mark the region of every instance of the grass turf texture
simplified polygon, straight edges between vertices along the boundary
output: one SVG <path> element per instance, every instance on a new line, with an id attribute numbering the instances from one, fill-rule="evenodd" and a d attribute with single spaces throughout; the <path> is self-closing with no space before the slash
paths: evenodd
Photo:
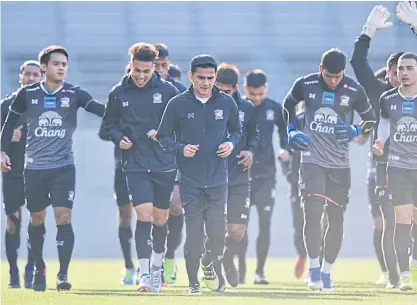
<path id="1" fill-rule="evenodd" d="M 188 305 L 217 305 L 221 304 L 234 305 L 240 305 L 259 304 L 264 305 L 289 304 L 309 305 L 327 304 L 396 305 L 417 305 L 417 291 L 402 293 L 398 289 L 388 290 L 374 284 L 380 273 L 376 260 L 355 260 L 341 259 L 335 265 L 333 274 L 334 286 L 333 292 L 329 294 L 309 290 L 302 280 L 295 280 L 293 276 L 293 269 L 294 261 L 286 259 L 268 259 L 266 266 L 266 274 L 270 281 L 270 285 L 253 285 L 253 277 L 255 266 L 253 260 L 248 261 L 247 284 L 234 289 L 228 287 L 225 293 L 221 294 L 209 291 L 202 281 L 203 293 L 202 297 L 188 297 L 188 282 L 183 260 L 179 260 L 179 279 L 175 286 L 163 288 L 162 292 L 158 294 L 142 294 L 136 291 L 136 286 L 120 286 L 122 261 L 114 260 L 75 260 L 70 264 L 69 278 L 73 285 L 73 289 L 68 292 L 57 292 L 55 286 L 55 280 L 58 269 L 58 261 L 47 261 L 47 283 L 48 287 L 46 292 L 36 292 L 22 288 L 18 289 L 8 289 L 8 263 L 3 260 L 1 266 L 1 305 L 76 305 L 82 304 L 95 305 L 111 305 L 115 304 L 132 305 L 144 304 L 149 305 Z M 21 283 L 23 288 L 23 278 L 24 262 L 20 261 Z"/>

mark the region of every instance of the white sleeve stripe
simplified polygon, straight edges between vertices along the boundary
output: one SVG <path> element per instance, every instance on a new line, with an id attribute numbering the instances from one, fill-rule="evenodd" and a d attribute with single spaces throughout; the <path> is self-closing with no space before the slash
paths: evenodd
<path id="1" fill-rule="evenodd" d="M 362 115 L 370 111 L 371 111 L 372 107 L 372 105 L 370 105 L 368 109 L 366 111 L 362 112 L 358 112 L 359 115 Z"/>
<path id="2" fill-rule="evenodd" d="M 22 113 L 20 113 L 14 110 L 10 107 L 9 106 L 9 110 L 14 113 L 18 115 L 22 115 Z"/>
<path id="3" fill-rule="evenodd" d="M 94 102 L 98 102 L 94 99 L 93 99 L 89 101 L 88 101 L 85 106 L 84 108 L 87 108 L 90 103 L 94 101 Z"/>

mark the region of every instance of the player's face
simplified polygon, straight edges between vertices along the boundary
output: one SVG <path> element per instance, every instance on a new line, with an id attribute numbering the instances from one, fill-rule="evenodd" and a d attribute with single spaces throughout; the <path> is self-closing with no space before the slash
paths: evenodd
<path id="1" fill-rule="evenodd" d="M 133 60 L 133 62 L 131 62 L 131 76 L 136 86 L 140 88 L 144 87 L 149 81 L 152 77 L 153 74 L 155 70 L 155 64 L 151 61 L 143 61 Z"/>
<path id="2" fill-rule="evenodd" d="M 189 79 L 194 86 L 195 94 L 199 97 L 203 98 L 207 98 L 211 96 L 213 87 L 214 86 L 217 74 L 215 69 L 212 67 L 203 68 L 201 67 L 197 67 L 194 73 L 190 72 L 188 73 Z"/>
<path id="3" fill-rule="evenodd" d="M 407 58 L 408 59 L 400 59 L 398 63 L 397 72 L 398 78 L 401 85 L 406 86 L 411 86 L 416 84 L 417 82 L 417 62 L 416 60 Z"/>
<path id="4" fill-rule="evenodd" d="M 398 66 L 394 65 L 390 68 L 392 69 L 387 70 L 387 74 L 390 84 L 394 87 L 398 87 L 400 84 L 397 73 L 397 67 Z"/>
<path id="5" fill-rule="evenodd" d="M 42 75 L 40 67 L 39 67 L 35 65 L 27 65 L 19 76 L 19 80 L 21 85 L 24 86 L 36 83 L 41 81 Z"/>
<path id="6" fill-rule="evenodd" d="M 331 73 L 327 70 L 320 66 L 320 71 L 322 74 L 324 80 L 328 87 L 332 90 L 334 90 L 340 83 L 344 75 L 344 70 L 338 73 Z"/>
<path id="7" fill-rule="evenodd" d="M 246 86 L 244 86 L 244 91 L 246 95 L 246 96 L 250 101 L 256 105 L 260 105 L 262 103 L 266 96 L 267 90 L 267 84 L 264 84 L 266 85 L 257 88 Z"/>
<path id="8" fill-rule="evenodd" d="M 168 58 L 166 57 L 160 57 L 162 58 L 157 58 L 155 64 L 155 70 L 160 74 L 163 79 L 166 79 L 168 74 L 170 63 Z"/>
<path id="9" fill-rule="evenodd" d="M 236 91 L 238 87 L 237 84 L 234 88 L 232 84 L 225 84 L 218 82 L 215 83 L 219 90 L 225 93 L 230 96 L 232 96 Z"/>
<path id="10" fill-rule="evenodd" d="M 68 63 L 67 58 L 64 54 L 58 53 L 52 53 L 50 57 L 50 59 L 47 65 L 43 64 L 41 66 L 42 69 L 45 73 L 46 77 L 50 80 L 54 82 L 60 82 L 64 80 L 67 74 L 68 67 Z"/>

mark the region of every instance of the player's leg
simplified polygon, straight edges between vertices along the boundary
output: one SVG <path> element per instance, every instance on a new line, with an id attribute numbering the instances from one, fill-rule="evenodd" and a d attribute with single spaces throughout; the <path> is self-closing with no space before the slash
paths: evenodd
<path id="1" fill-rule="evenodd" d="M 328 226 L 324 238 L 324 257 L 321 269 L 321 274 L 323 285 L 323 289 L 329 291 L 332 289 L 331 273 L 333 265 L 337 258 L 340 251 L 343 239 L 343 228 L 345 211 L 349 201 L 351 178 L 350 169 L 344 168 L 346 169 L 329 169 L 327 175 L 325 196 L 327 197 L 326 204 L 326 209 L 328 222 Z"/>
<path id="2" fill-rule="evenodd" d="M 291 181 L 290 186 L 290 196 L 292 213 L 293 233 L 293 241 L 297 254 L 296 262 L 294 270 L 294 274 L 297 279 L 302 277 L 304 273 L 305 265 L 306 258 L 307 254 L 304 242 L 303 234 L 304 220 L 301 204 L 301 199 L 299 195 L 298 179 L 295 179 L 295 181 Z"/>
<path id="3" fill-rule="evenodd" d="M 413 219 L 411 235 L 413 241 L 412 248 L 412 252 L 410 260 L 410 270 L 412 274 L 414 285 L 416 285 L 417 283 L 417 191 L 415 188 L 414 190 L 413 203 L 414 207 L 413 212 Z M 417 171 L 415 171 L 414 176 L 414 185 L 417 185 Z"/>
<path id="4" fill-rule="evenodd" d="M 130 201 L 128 187 L 127 188 L 126 175 L 120 169 L 116 169 L 114 179 L 114 185 L 115 197 L 118 208 L 118 217 L 119 219 L 118 234 L 121 247 L 125 263 L 125 267 L 123 271 L 121 282 L 122 285 L 134 285 L 135 270 L 134 265 L 132 261 L 131 254 L 131 241 L 133 236 L 131 227 L 132 215 L 133 207 Z"/>
<path id="5" fill-rule="evenodd" d="M 324 168 L 314 164 L 302 164 L 300 169 L 301 177 L 300 191 L 301 191 L 305 224 L 303 232 L 309 263 L 309 274 L 308 287 L 314 290 L 321 289 L 322 287 L 322 283 L 320 269 L 320 252 L 322 237 L 321 218 L 322 220 L 323 208 L 325 199 L 323 198 L 326 188 L 326 173 Z"/>
<path id="6" fill-rule="evenodd" d="M 239 282 L 239 274 L 233 261 L 234 257 L 239 251 L 240 244 L 246 232 L 246 225 L 249 212 L 250 201 L 249 194 L 249 184 L 236 185 L 238 186 L 229 187 L 228 191 L 227 210 L 227 231 L 225 243 L 225 249 L 223 257 L 223 264 L 227 281 L 232 287 L 236 287 Z"/>
<path id="7" fill-rule="evenodd" d="M 17 264 L 18 254 L 18 250 L 20 246 L 21 213 L 21 206 L 25 205 L 24 188 L 24 182 L 23 177 L 13 177 L 8 173 L 4 173 L 2 179 L 3 198 L 6 216 L 5 247 L 6 255 L 9 265 L 9 271 L 10 279 L 8 287 L 11 288 L 20 288 L 20 283 L 19 270 Z M 31 267 L 33 273 L 33 263 Z M 25 288 L 26 286 L 26 280 L 25 282 Z"/>
<path id="8" fill-rule="evenodd" d="M 162 282 L 162 270 L 163 258 L 165 251 L 165 247 L 167 235 L 167 222 L 169 213 L 169 209 L 174 183 L 176 172 L 172 172 L 158 173 L 154 173 L 150 175 L 152 177 L 153 199 L 154 197 L 153 206 L 153 228 L 152 230 L 153 244 L 151 278 L 152 284 L 152 292 L 158 292 L 161 290 Z"/>
<path id="9" fill-rule="evenodd" d="M 400 276 L 400 290 L 408 290 L 412 289 L 412 279 L 409 266 L 408 246 L 410 237 L 413 212 L 413 192 L 415 187 L 411 172 L 411 170 L 388 167 L 387 173 L 388 175 L 388 189 L 392 196 L 392 202 L 394 209 L 396 222 L 394 236 L 394 241 L 396 253 L 401 275 Z"/>
<path id="10" fill-rule="evenodd" d="M 397 261 L 394 244 L 395 215 L 393 206 L 391 204 L 387 187 L 387 180 L 386 163 L 378 163 L 376 167 L 376 194 L 380 210 L 383 217 L 382 251 L 383 250 L 384 259 L 388 272 L 388 281 L 386 287 L 389 288 L 397 288 L 399 285 L 399 277 L 397 269 Z"/>
<path id="11" fill-rule="evenodd" d="M 136 214 L 136 218 L 135 241 L 140 271 L 138 291 L 143 292 L 149 292 L 151 289 L 150 260 L 152 252 L 152 240 L 151 236 L 153 209 L 153 194 L 152 183 L 147 174 L 148 173 L 138 173 L 130 172 L 126 174 L 128 187 L 132 201 Z"/>
<path id="12" fill-rule="evenodd" d="M 25 195 L 27 202 L 27 208 L 30 213 L 30 217 L 28 231 L 29 244 L 31 245 L 31 251 L 35 264 L 36 269 L 34 273 L 33 286 L 34 291 L 46 291 L 46 266 L 43 257 L 43 248 L 46 230 L 45 227 L 46 208 L 51 204 L 51 200 L 49 196 L 50 170 L 35 170 L 25 169 Z"/>
<path id="13" fill-rule="evenodd" d="M 215 271 L 214 266 L 216 264 L 220 264 L 225 244 L 226 220 L 226 216 L 225 212 L 227 199 L 228 186 L 226 184 L 208 189 L 206 189 L 207 202 L 207 206 L 204 212 L 204 218 L 207 237 L 205 244 L 205 252 L 201 260 L 205 283 L 208 288 L 213 291 L 219 289 L 219 279 Z"/>
<path id="14" fill-rule="evenodd" d="M 189 283 L 189 295 L 201 295 L 201 289 L 198 277 L 198 272 L 200 264 L 201 250 L 201 239 L 203 238 L 204 226 L 204 221 L 205 197 L 201 194 L 199 189 L 197 188 L 180 183 L 179 186 L 180 195 L 184 209 L 185 230 L 186 234 L 184 248 L 184 256 Z"/>
<path id="15" fill-rule="evenodd" d="M 184 218 L 179 192 L 179 187 L 177 183 L 174 186 L 172 197 L 169 210 L 168 226 L 167 245 L 167 249 L 165 255 L 163 267 L 164 271 L 164 277 L 167 284 L 175 284 L 177 277 L 177 267 L 175 259 L 175 252 L 181 243 L 182 237 L 182 232 L 184 224 Z"/>
<path id="16" fill-rule="evenodd" d="M 256 243 L 257 259 L 257 267 L 256 267 L 254 283 L 257 284 L 270 284 L 266 276 L 265 277 L 264 269 L 270 245 L 270 234 L 271 222 L 275 200 L 275 179 L 271 177 L 272 178 L 260 179 L 255 182 L 261 184 L 257 187 L 255 187 L 258 191 L 253 196 L 254 203 L 257 209 L 259 222 L 259 231 Z"/>
<path id="17" fill-rule="evenodd" d="M 74 165 L 52 169 L 53 174 L 50 181 L 50 195 L 54 212 L 57 229 L 56 241 L 60 266 L 56 283 L 57 290 L 70 290 L 72 286 L 68 279 L 68 270 L 72 255 L 75 239 L 72 224 L 72 210 L 75 197 L 75 184 L 76 171 Z"/>
<path id="18" fill-rule="evenodd" d="M 375 166 L 368 166 L 367 183 L 368 195 L 369 209 L 370 209 L 373 221 L 373 244 L 375 253 L 381 269 L 382 273 L 380 277 L 376 282 L 376 284 L 386 284 L 388 279 L 387 278 L 387 268 L 385 264 L 382 246 L 383 220 L 381 210 L 379 205 L 378 198 L 375 191 L 376 187 L 376 170 Z"/>

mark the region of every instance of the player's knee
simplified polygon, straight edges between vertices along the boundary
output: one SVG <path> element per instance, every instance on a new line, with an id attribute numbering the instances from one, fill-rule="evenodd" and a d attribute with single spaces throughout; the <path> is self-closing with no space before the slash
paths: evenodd
<path id="1" fill-rule="evenodd" d="M 146 203 L 142 204 L 135 206 L 135 208 L 137 219 L 143 222 L 152 222 L 153 210 L 153 204 L 151 203 Z"/>
<path id="2" fill-rule="evenodd" d="M 382 231 L 383 229 L 383 221 L 382 216 L 377 216 L 373 218 L 373 229 L 376 231 Z"/>
<path id="3" fill-rule="evenodd" d="M 407 224 L 411 224 L 412 219 L 413 215 L 413 205 L 411 204 L 408 204 L 404 205 L 396 206 L 394 207 L 396 223 Z"/>
<path id="4" fill-rule="evenodd" d="M 20 210 L 19 210 L 14 213 L 10 215 L 7 215 L 6 220 L 6 231 L 11 234 L 15 234 L 16 232 L 20 227 L 21 223 Z"/>
<path id="5" fill-rule="evenodd" d="M 227 232 L 228 236 L 234 240 L 239 241 L 241 241 L 243 238 L 245 234 L 246 230 L 246 225 L 242 224 L 228 224 Z"/>
<path id="6" fill-rule="evenodd" d="M 412 218 L 414 223 L 417 224 L 417 207 L 414 207 L 413 210 Z"/>
<path id="7" fill-rule="evenodd" d="M 131 204 L 127 204 L 129 205 L 119 206 L 119 227 L 121 227 L 125 228 L 130 226 L 131 225 L 132 215 L 132 208 Z"/>
<path id="8" fill-rule="evenodd" d="M 153 210 L 153 215 L 152 220 L 153 218 L 153 223 L 158 226 L 163 226 L 167 222 L 169 210 L 165 210 L 154 207 Z"/>
<path id="9" fill-rule="evenodd" d="M 30 215 L 30 223 L 34 226 L 38 226 L 44 224 L 46 216 L 46 208 L 45 210 L 38 212 L 31 212 Z"/>
<path id="10" fill-rule="evenodd" d="M 174 200 L 174 197 L 170 204 L 169 210 L 169 214 L 173 216 L 178 216 L 182 215 L 183 212 L 181 203 L 178 197 L 178 200 Z"/>
<path id="11" fill-rule="evenodd" d="M 56 224 L 59 225 L 63 225 L 70 224 L 71 222 L 71 209 L 63 207 L 56 207 L 54 209 Z"/>

